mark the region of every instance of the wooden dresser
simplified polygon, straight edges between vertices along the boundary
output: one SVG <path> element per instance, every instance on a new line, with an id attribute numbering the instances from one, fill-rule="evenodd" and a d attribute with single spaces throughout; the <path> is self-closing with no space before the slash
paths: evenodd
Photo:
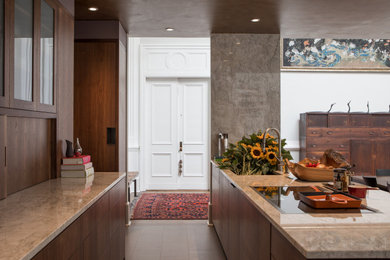
<path id="1" fill-rule="evenodd" d="M 347 160 L 356 165 L 354 171 L 356 175 L 375 175 L 375 169 L 390 169 L 390 113 L 332 113 L 308 112 L 300 115 L 300 160 L 306 157 L 319 159 L 326 149 L 332 148 L 345 156 Z"/>

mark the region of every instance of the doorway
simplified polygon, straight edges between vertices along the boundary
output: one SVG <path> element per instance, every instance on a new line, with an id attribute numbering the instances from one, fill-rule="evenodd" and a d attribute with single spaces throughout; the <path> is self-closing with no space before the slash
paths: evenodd
<path id="1" fill-rule="evenodd" d="M 208 132 L 209 127 L 208 120 L 208 105 L 209 79 L 182 79 L 178 78 L 158 79 L 146 79 L 145 92 L 145 151 L 144 155 L 145 165 L 146 182 L 149 189 L 157 190 L 162 189 L 177 189 L 181 190 L 186 189 L 208 189 L 208 145 L 209 141 Z"/>

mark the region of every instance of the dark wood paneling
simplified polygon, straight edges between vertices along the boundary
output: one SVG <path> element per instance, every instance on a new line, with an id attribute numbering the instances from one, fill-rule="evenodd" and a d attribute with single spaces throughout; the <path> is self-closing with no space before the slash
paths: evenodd
<path id="1" fill-rule="evenodd" d="M 389 114 L 373 114 L 372 119 L 372 127 L 383 127 L 390 128 L 390 118 Z"/>
<path id="2" fill-rule="evenodd" d="M 75 78 L 74 89 L 75 93 L 74 112 L 74 136 L 79 138 L 85 154 L 90 154 L 96 171 L 118 171 L 118 154 L 117 145 L 107 144 L 107 128 L 116 128 L 116 133 L 118 136 L 118 106 L 117 102 L 118 90 L 118 41 L 92 41 L 84 42 L 76 41 L 75 46 Z"/>
<path id="3" fill-rule="evenodd" d="M 6 116 L 2 115 L 0 115 L 0 199 L 6 198 L 7 194 L 7 187 L 6 183 L 7 183 L 6 179 L 7 175 L 6 158 L 6 152 L 7 138 L 6 140 L 7 133 Z"/>
<path id="4" fill-rule="evenodd" d="M 7 117 L 7 193 L 11 194 L 15 192 L 34 185 L 47 180 L 52 176 L 53 157 L 52 153 L 53 149 L 53 141 L 55 137 L 53 135 L 53 123 L 48 119 L 21 118 L 19 117 Z"/>
<path id="5" fill-rule="evenodd" d="M 62 7 L 58 11 L 58 22 L 56 26 L 58 43 L 56 52 L 57 58 L 57 71 L 56 75 L 57 97 L 57 156 L 56 160 L 57 170 L 57 176 L 60 177 L 60 166 L 62 157 L 65 157 L 66 146 L 65 139 L 74 140 L 73 135 L 73 108 L 74 110 L 73 103 L 74 99 L 73 97 L 74 91 L 73 87 L 74 45 L 74 18 L 65 11 Z"/>

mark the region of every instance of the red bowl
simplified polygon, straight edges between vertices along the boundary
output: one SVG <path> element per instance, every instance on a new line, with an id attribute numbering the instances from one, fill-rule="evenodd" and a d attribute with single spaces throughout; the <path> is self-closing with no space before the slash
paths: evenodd
<path id="1" fill-rule="evenodd" d="M 366 196 L 367 189 L 370 189 L 366 187 L 355 187 L 351 186 L 349 187 L 348 188 L 349 194 L 350 194 L 356 197 L 361 198 L 365 198 Z"/>

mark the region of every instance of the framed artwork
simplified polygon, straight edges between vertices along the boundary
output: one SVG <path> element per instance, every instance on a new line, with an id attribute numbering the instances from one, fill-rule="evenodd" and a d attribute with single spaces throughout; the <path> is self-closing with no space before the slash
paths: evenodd
<path id="1" fill-rule="evenodd" d="M 308 38 L 301 39 L 295 38 L 283 38 L 281 45 L 281 71 L 294 70 L 317 71 L 325 70 L 356 71 L 377 71 L 390 72 L 390 39 L 332 39 L 318 38 L 314 39 Z"/>

